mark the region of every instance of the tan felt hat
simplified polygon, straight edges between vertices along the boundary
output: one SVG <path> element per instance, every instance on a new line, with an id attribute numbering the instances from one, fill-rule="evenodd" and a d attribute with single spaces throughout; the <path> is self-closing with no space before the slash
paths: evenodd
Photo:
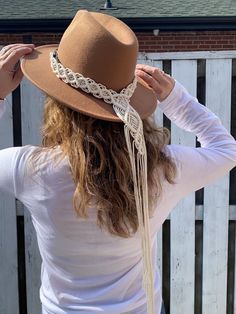
<path id="1" fill-rule="evenodd" d="M 80 73 L 86 78 L 90 78 L 96 82 L 104 85 L 109 89 L 119 92 L 133 82 L 138 50 L 138 42 L 136 36 L 128 26 L 119 20 L 109 15 L 82 10 L 77 13 L 63 35 L 59 44 L 39 46 L 30 54 L 25 56 L 21 63 L 21 67 L 24 74 L 31 82 L 44 92 L 73 109 L 87 115 L 104 120 L 122 122 L 114 111 L 111 105 L 83 91 L 79 88 L 75 88 L 64 82 L 52 71 L 50 60 L 50 53 L 56 50 L 59 61 L 64 67 L 70 69 L 75 73 Z M 148 117 L 155 111 L 157 102 L 156 96 L 153 90 L 142 80 L 138 78 L 137 86 L 130 100 L 130 104 L 139 114 L 142 119 Z"/>

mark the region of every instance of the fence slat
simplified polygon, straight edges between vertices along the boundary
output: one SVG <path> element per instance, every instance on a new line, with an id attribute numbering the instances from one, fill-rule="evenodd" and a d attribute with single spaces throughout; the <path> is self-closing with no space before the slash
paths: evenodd
<path id="1" fill-rule="evenodd" d="M 41 281 L 40 279 L 41 259 L 38 248 L 35 231 L 31 219 L 29 212 L 25 209 L 24 213 L 25 233 L 26 274 L 27 296 L 27 306 L 28 314 L 41 314 L 41 304 L 39 298 L 39 290 Z M 36 145 L 40 143 L 40 132 L 39 132 L 41 123 L 42 109 L 43 98 L 42 93 L 26 80 L 23 80 L 21 87 L 21 97 L 22 119 L 22 145 L 31 144 Z"/>
<path id="2" fill-rule="evenodd" d="M 9 314 L 19 314 L 18 293 L 18 275 L 17 252 L 17 237 L 16 214 L 15 198 L 2 192 L 0 192 L 0 268 L 0 313 Z M 13 146 L 13 136 L 12 113 L 12 99 L 10 95 L 7 99 L 7 109 L 1 120 L 0 127 L 0 149 Z"/>
<path id="3" fill-rule="evenodd" d="M 161 227 L 158 232 L 157 235 L 157 262 L 160 273 L 161 278 L 163 278 L 163 267 L 162 263 L 163 257 L 163 228 Z M 154 118 L 157 125 L 161 127 L 162 125 L 163 127 L 163 115 L 162 111 L 157 108 L 154 114 Z M 163 68 L 163 62 L 161 61 L 153 61 L 153 66 L 157 67 L 162 70 Z"/>
<path id="4" fill-rule="evenodd" d="M 236 51 L 234 50 L 228 50 L 224 51 L 222 50 L 220 51 L 195 51 L 165 52 L 161 52 L 163 53 L 157 52 L 147 53 L 143 52 L 139 53 L 139 59 L 142 60 L 187 60 L 208 59 L 231 59 L 236 57 Z"/>
<path id="5" fill-rule="evenodd" d="M 171 266 L 170 313 L 173 314 L 181 314 L 185 313 L 192 314 L 194 313 L 194 283 L 195 261 L 195 194 L 192 193 L 182 200 L 171 213 Z M 174 60 L 172 63 L 172 74 L 179 82 L 183 84 L 192 95 L 196 97 L 197 77 L 197 60 Z M 173 124 L 171 126 L 171 142 L 175 144 L 179 144 L 187 146 L 195 146 L 195 135 L 188 133 Z"/>
<path id="6" fill-rule="evenodd" d="M 204 210 L 203 233 L 203 294 L 202 313 L 207 314 L 211 313 L 218 314 L 226 314 L 227 277 L 227 260 L 228 238 L 229 201 L 229 175 L 227 175 L 204 190 Z M 223 125 L 230 131 L 231 93 L 232 60 L 223 59 L 213 60 L 206 60 L 206 105 L 221 118 Z"/>

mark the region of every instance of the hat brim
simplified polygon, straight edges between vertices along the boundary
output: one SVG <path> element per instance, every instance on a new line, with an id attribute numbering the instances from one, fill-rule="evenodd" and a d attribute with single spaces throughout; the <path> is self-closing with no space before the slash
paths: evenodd
<path id="1" fill-rule="evenodd" d="M 42 91 L 71 108 L 84 114 L 99 119 L 117 122 L 121 121 L 115 113 L 111 105 L 86 93 L 79 89 L 76 89 L 65 83 L 56 76 L 51 69 L 50 60 L 50 52 L 54 51 L 59 45 L 45 45 L 36 48 L 32 53 L 24 57 L 21 62 L 21 68 L 25 76 Z M 145 119 L 155 111 L 157 103 L 157 99 L 153 90 L 142 80 L 138 78 L 137 86 L 133 95 L 130 100 L 131 105 L 139 114 L 142 119 Z"/>

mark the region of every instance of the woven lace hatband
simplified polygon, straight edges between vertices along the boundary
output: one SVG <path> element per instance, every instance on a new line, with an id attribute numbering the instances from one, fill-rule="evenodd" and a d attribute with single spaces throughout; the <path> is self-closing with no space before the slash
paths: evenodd
<path id="1" fill-rule="evenodd" d="M 130 100 L 136 88 L 137 82 L 136 76 L 131 84 L 130 84 L 119 93 L 107 88 L 103 85 L 94 81 L 90 78 L 85 78 L 82 74 L 73 72 L 72 70 L 63 66 L 60 62 L 57 54 L 57 50 L 50 53 L 50 60 L 52 70 L 58 78 L 75 88 L 79 88 L 85 92 L 93 95 L 94 97 L 102 99 L 107 103 L 113 105 L 113 108 L 116 114 L 124 123 L 124 132 L 130 159 L 133 177 L 134 187 L 134 192 L 139 226 L 139 230 L 141 237 L 141 241 L 143 261 L 143 283 L 147 298 L 147 314 L 155 314 L 154 299 L 154 279 L 151 248 L 151 238 L 150 234 L 148 200 L 147 169 L 147 157 L 145 141 L 143 131 L 143 123 L 138 113 L 130 104 Z"/>

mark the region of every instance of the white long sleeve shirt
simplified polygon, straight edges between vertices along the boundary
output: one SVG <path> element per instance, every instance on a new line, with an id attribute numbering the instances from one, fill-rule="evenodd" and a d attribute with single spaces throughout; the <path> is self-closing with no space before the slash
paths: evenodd
<path id="1" fill-rule="evenodd" d="M 30 212 L 37 235 L 39 248 L 42 258 L 42 264 L 40 296 L 44 314 L 106 313 L 113 314 L 146 314 L 146 300 L 145 293 L 142 287 L 142 265 L 140 239 L 138 235 L 126 239 L 111 235 L 107 232 L 99 229 L 96 223 L 96 208 L 88 208 L 89 215 L 88 219 L 77 218 L 72 205 L 72 199 L 75 187 L 71 174 L 67 157 L 58 164 L 53 163 L 53 156 L 61 154 L 60 147 L 41 154 L 36 166 L 31 167 L 28 160 L 37 147 L 31 146 L 24 146 L 5 149 L 0 151 L 0 189 L 12 194 L 26 205 Z M 201 144 L 201 148 L 194 148 L 168 144 L 165 148 L 165 152 L 173 158 L 177 166 L 176 184 L 170 184 L 164 180 L 162 194 L 157 203 L 154 215 L 150 220 L 152 241 L 153 265 L 157 265 L 156 258 L 156 235 L 161 226 L 179 200 L 189 193 L 209 184 L 229 171 L 236 165 L 236 143 L 232 136 L 228 133 L 216 116 L 187 92 L 177 81 L 171 93 L 159 106 L 168 117 L 180 127 L 195 134 Z M 156 314 L 160 314 L 162 297 L 161 282 L 157 266 L 155 266 L 155 290 Z M 0 113 L 4 106 L 0 103 Z"/>

